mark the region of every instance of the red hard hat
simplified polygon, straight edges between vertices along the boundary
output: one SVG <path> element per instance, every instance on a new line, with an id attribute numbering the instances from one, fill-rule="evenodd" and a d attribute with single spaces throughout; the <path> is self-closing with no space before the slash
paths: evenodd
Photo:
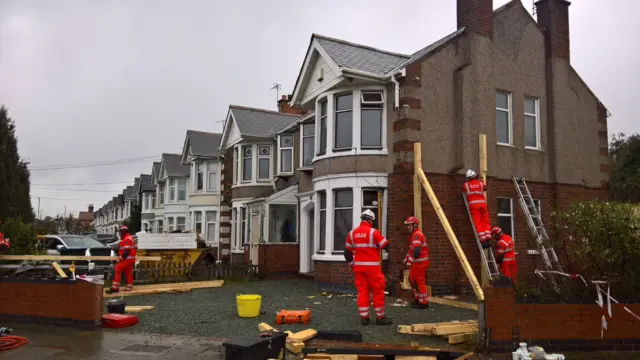
<path id="1" fill-rule="evenodd" d="M 491 231 L 492 235 L 500 235 L 502 233 L 502 229 L 499 227 L 494 227 Z"/>
<path id="2" fill-rule="evenodd" d="M 419 219 L 413 216 L 409 216 L 405 221 L 404 224 L 407 225 L 412 224 L 419 225 Z"/>
<path id="3" fill-rule="evenodd" d="M 129 230 L 127 226 L 125 225 L 121 225 L 120 230 L 121 231 L 127 231 Z"/>

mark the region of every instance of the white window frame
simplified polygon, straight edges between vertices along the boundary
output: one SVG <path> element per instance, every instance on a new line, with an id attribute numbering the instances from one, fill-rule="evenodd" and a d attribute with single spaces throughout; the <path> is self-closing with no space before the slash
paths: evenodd
<path id="1" fill-rule="evenodd" d="M 344 156 L 365 155 L 388 155 L 387 126 L 387 114 L 389 107 L 389 98 L 387 90 L 384 86 L 372 85 L 368 86 L 352 86 L 340 88 L 323 93 L 316 98 L 315 146 L 313 162 L 321 159 Z M 384 100 L 382 112 L 382 127 L 381 131 L 382 137 L 382 146 L 380 149 L 366 148 L 363 149 L 361 145 L 361 128 L 362 124 L 361 103 L 363 92 L 367 93 L 374 92 L 381 92 Z M 335 123 L 335 95 L 341 95 L 349 92 L 353 92 L 352 121 L 352 149 L 334 151 L 334 147 L 335 135 L 334 131 Z M 320 143 L 320 102 L 327 101 L 327 145 L 325 154 L 318 154 Z"/>
<path id="2" fill-rule="evenodd" d="M 175 222 L 176 230 L 180 229 L 183 233 L 186 230 L 187 226 L 187 218 L 183 216 L 180 216 L 175 218 Z M 182 224 L 180 224 L 180 220 L 182 220 Z"/>
<path id="3" fill-rule="evenodd" d="M 170 233 L 175 230 L 175 219 L 172 217 L 168 217 L 166 218 L 167 222 L 167 232 Z"/>
<path id="4" fill-rule="evenodd" d="M 364 128 L 362 125 L 362 113 L 363 109 L 368 109 L 362 105 L 378 105 L 381 113 L 381 130 L 385 127 L 384 120 L 384 116 L 383 112 L 385 111 L 385 106 L 384 108 L 385 100 L 384 95 L 382 91 L 361 91 L 361 97 L 360 102 L 361 100 L 360 119 L 361 123 L 360 130 L 361 148 L 368 150 L 380 150 L 382 146 L 382 130 L 381 133 L 380 146 L 372 146 L 362 147 L 362 129 Z M 365 101 L 364 98 L 368 94 L 376 94 L 380 95 L 380 101 Z"/>
<path id="5" fill-rule="evenodd" d="M 201 192 L 205 191 L 205 163 L 203 162 L 195 162 L 194 167 L 195 168 L 194 185 L 195 192 Z"/>
<path id="6" fill-rule="evenodd" d="M 277 136 L 277 146 L 278 150 L 277 171 L 278 175 L 293 175 L 294 171 L 294 142 L 295 134 L 291 133 L 282 134 Z M 283 163 L 282 160 L 284 157 L 283 153 L 288 151 L 289 153 L 288 157 L 290 158 L 291 167 L 291 171 L 283 171 L 282 168 Z M 284 147 L 281 142 L 284 137 L 291 137 L 291 145 Z"/>
<path id="7" fill-rule="evenodd" d="M 204 228 L 205 230 L 203 238 L 208 245 L 217 245 L 219 240 L 218 231 L 218 216 L 219 212 L 214 210 L 208 210 L 203 212 L 204 216 L 203 214 Z M 210 225 L 213 225 L 213 241 L 209 242 L 209 237 Z M 209 221 L 208 218 L 208 214 L 214 213 L 213 219 L 215 220 Z"/>
<path id="8" fill-rule="evenodd" d="M 157 207 L 157 197 L 155 192 L 154 192 L 147 195 L 151 197 L 151 208 L 149 210 L 153 209 L 153 208 Z"/>
<path id="9" fill-rule="evenodd" d="M 332 133 L 333 139 L 333 143 L 332 152 L 339 152 L 348 151 L 354 148 L 354 136 L 353 131 L 355 120 L 355 112 L 356 110 L 354 105 L 355 101 L 354 98 L 358 95 L 354 92 L 350 91 L 345 92 L 337 93 L 333 94 L 334 101 L 334 105 L 332 111 L 334 116 L 332 120 L 334 128 L 336 128 L 337 122 L 337 114 L 350 112 L 352 117 L 351 122 L 352 133 L 352 137 L 350 145 L 343 147 L 337 148 L 335 144 L 337 138 L 337 134 L 335 131 Z M 337 110 L 337 105 L 337 98 L 344 96 L 351 96 L 352 100 L 350 109 Z"/>
<path id="10" fill-rule="evenodd" d="M 240 208 L 240 221 L 241 231 L 239 232 L 241 237 L 241 246 L 245 246 L 244 245 L 249 243 L 249 238 L 248 219 L 249 211 L 248 207 L 244 206 Z"/>
<path id="11" fill-rule="evenodd" d="M 144 209 L 143 209 L 145 212 L 149 210 L 150 208 L 150 202 L 151 198 L 149 194 L 146 194 L 144 193 L 142 194 L 143 198 Z"/>
<path id="12" fill-rule="evenodd" d="M 155 221 L 156 231 L 158 233 L 163 233 L 164 231 L 164 226 L 163 228 L 164 222 L 164 220 L 162 219 L 158 219 Z"/>
<path id="13" fill-rule="evenodd" d="M 176 188 L 176 202 L 183 202 L 187 201 L 188 197 L 188 180 L 185 178 L 178 178 L 176 182 L 177 183 Z M 181 188 L 184 188 L 184 199 L 180 199 L 180 192 Z"/>
<path id="14" fill-rule="evenodd" d="M 507 92 L 497 90 L 495 93 L 496 98 L 498 94 L 507 95 L 507 102 L 508 108 L 506 109 L 497 107 L 497 103 L 495 108 L 496 112 L 500 111 L 501 112 L 506 112 L 508 115 L 508 124 L 509 128 L 508 131 L 509 141 L 506 143 L 500 141 L 496 138 L 496 143 L 499 145 L 509 146 L 513 146 L 513 117 L 512 94 Z M 497 132 L 497 118 L 494 119 L 495 126 Z"/>
<path id="15" fill-rule="evenodd" d="M 240 245 L 238 231 L 238 218 L 239 208 L 235 207 L 233 207 L 231 213 L 231 238 L 232 242 L 231 251 L 234 252 L 239 252 L 243 249 Z"/>
<path id="16" fill-rule="evenodd" d="M 239 183 L 240 166 L 239 155 L 239 149 L 236 145 L 233 150 L 233 183 L 234 185 Z"/>
<path id="17" fill-rule="evenodd" d="M 317 134 L 316 139 L 314 146 L 314 157 L 319 157 L 326 156 L 329 151 L 329 125 L 328 125 L 330 117 L 329 118 L 330 107 L 329 98 L 332 96 L 324 95 L 326 96 L 320 97 L 316 100 L 316 116 L 315 129 L 314 134 Z M 326 129 L 325 138 L 326 136 L 325 144 L 325 148 L 321 150 L 321 141 L 322 131 L 321 127 L 322 121 L 323 120 L 325 121 Z M 325 104 L 325 113 L 326 114 L 322 115 L 322 105 Z M 333 101 L 330 102 L 333 104 Z"/>
<path id="18" fill-rule="evenodd" d="M 196 234 L 198 230 L 197 228 L 199 223 L 200 225 L 200 233 L 202 237 L 203 231 L 203 211 L 193 211 L 193 222 L 192 231 Z M 199 221 L 198 219 L 198 214 L 200 217 Z"/>
<path id="19" fill-rule="evenodd" d="M 304 123 L 300 124 L 300 156 L 299 165 L 301 169 L 308 169 L 312 168 L 313 164 L 313 159 L 315 155 L 316 145 L 316 141 L 314 139 L 313 143 L 314 146 L 312 150 L 311 157 L 311 164 L 305 165 L 304 162 L 304 140 L 310 138 L 315 139 L 316 129 L 315 123 Z M 304 129 L 305 125 L 310 126 L 313 130 L 313 135 L 304 135 Z"/>
<path id="20" fill-rule="evenodd" d="M 251 145 L 241 145 L 240 148 L 241 159 L 240 163 L 241 167 L 239 168 L 240 172 L 240 178 L 242 183 L 251 183 L 256 177 L 255 170 L 255 156 L 256 150 L 255 146 Z M 251 176 L 248 180 L 244 178 L 244 167 L 245 161 L 249 161 L 251 168 Z M 251 156 L 249 157 L 245 156 L 245 149 L 250 147 L 251 151 Z"/>
<path id="21" fill-rule="evenodd" d="M 255 179 L 259 182 L 266 182 L 271 180 L 273 171 L 272 166 L 273 148 L 271 145 L 259 144 L 256 147 L 257 152 L 254 152 L 255 156 Z M 259 164 L 260 160 L 264 160 L 264 159 L 268 160 L 268 164 L 269 174 L 267 178 L 260 178 L 260 168 Z M 261 148 L 269 148 L 269 155 L 261 155 L 260 152 Z"/>
<path id="22" fill-rule="evenodd" d="M 218 178 L 218 163 L 212 161 L 207 163 L 206 189 L 207 192 L 216 192 L 219 190 L 219 186 L 220 182 Z M 213 178 L 215 187 L 214 188 L 210 187 L 212 176 Z"/>
<path id="23" fill-rule="evenodd" d="M 350 228 L 352 228 L 355 226 L 354 221 L 354 216 L 356 205 L 354 201 L 357 197 L 355 193 L 361 189 L 345 188 L 333 188 L 331 195 L 333 198 L 333 204 L 332 215 L 334 219 L 334 224 L 335 224 L 336 212 L 339 210 L 351 210 L 351 216 L 352 224 Z M 342 191 L 346 191 L 351 192 L 351 199 L 352 203 L 351 207 L 340 207 L 338 208 L 335 204 L 337 193 Z M 333 238 L 333 242 L 330 251 L 331 253 L 342 252 L 345 250 L 343 249 L 335 249 L 336 239 L 335 232 L 338 227 L 334 226 L 333 232 L 330 234 Z M 341 240 L 342 241 L 346 241 L 346 235 L 345 233 Z"/>
<path id="24" fill-rule="evenodd" d="M 538 98 L 525 96 L 524 101 L 526 105 L 526 101 L 534 101 L 534 106 L 535 114 L 524 112 L 524 119 L 523 123 L 524 131 L 524 136 L 523 140 L 525 144 L 525 149 L 536 150 L 541 150 L 541 135 L 540 112 L 540 99 Z M 535 118 L 536 144 L 535 146 L 530 146 L 526 145 L 526 117 L 531 117 Z M 523 107 L 526 109 L 526 106 Z"/>
<path id="25" fill-rule="evenodd" d="M 515 243 L 515 215 L 514 202 L 512 198 L 504 197 L 497 197 L 497 204 L 499 204 L 500 199 L 505 199 L 509 200 L 511 213 L 497 213 L 497 217 L 499 218 L 504 217 L 508 217 L 511 219 L 510 224 L 511 224 L 511 228 L 510 230 L 511 236 Z M 500 207 L 498 205 L 498 211 L 500 211 Z"/>
<path id="26" fill-rule="evenodd" d="M 166 182 L 164 183 L 160 183 L 158 186 L 158 205 L 160 206 L 164 205 L 166 198 L 166 192 L 167 187 L 166 186 Z"/>

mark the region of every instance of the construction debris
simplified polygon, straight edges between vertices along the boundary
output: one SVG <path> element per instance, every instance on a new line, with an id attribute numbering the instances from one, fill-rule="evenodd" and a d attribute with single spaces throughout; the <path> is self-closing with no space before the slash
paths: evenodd
<path id="1" fill-rule="evenodd" d="M 155 306 L 126 306 L 125 311 L 126 312 L 135 312 L 133 313 L 141 312 L 147 310 L 151 310 L 155 309 Z"/>
<path id="2" fill-rule="evenodd" d="M 285 331 L 286 334 L 288 334 L 286 342 L 286 347 L 288 351 L 294 354 L 300 354 L 305 346 L 304 342 L 311 339 L 317 335 L 317 331 L 314 329 L 306 329 L 301 331 L 294 333 L 290 331 Z M 266 323 L 259 323 L 258 328 L 261 333 L 280 332 L 280 331 L 270 325 Z"/>
<path id="3" fill-rule="evenodd" d="M 214 281 L 203 281 L 195 282 L 175 283 L 144 285 L 137 286 L 131 291 L 120 292 L 111 294 L 106 293 L 106 288 L 103 297 L 107 298 L 125 296 L 148 295 L 150 294 L 173 293 L 179 293 L 190 292 L 194 289 L 215 288 L 220 287 L 224 284 L 224 280 L 216 280 Z"/>
<path id="4" fill-rule="evenodd" d="M 458 344 L 470 341 L 472 341 L 477 334 L 478 330 L 478 324 L 476 320 L 470 320 L 466 321 L 457 321 L 438 323 L 415 324 L 411 325 L 398 325 L 398 332 L 400 333 L 413 335 L 436 336 L 440 336 L 448 339 L 449 344 Z"/>
<path id="5" fill-rule="evenodd" d="M 453 300 L 447 299 L 443 297 L 433 297 L 433 296 L 429 298 L 429 302 L 439 304 L 462 308 L 478 311 L 478 306 L 479 305 L 470 303 Z"/>

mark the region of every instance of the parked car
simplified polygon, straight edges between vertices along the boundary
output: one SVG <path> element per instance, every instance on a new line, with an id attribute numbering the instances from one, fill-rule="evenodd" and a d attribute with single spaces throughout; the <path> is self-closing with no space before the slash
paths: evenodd
<path id="1" fill-rule="evenodd" d="M 116 256 L 112 248 L 103 244 L 89 236 L 79 235 L 45 235 L 44 239 L 46 243 L 45 247 L 47 255 L 90 256 Z M 79 270 L 76 274 L 101 272 L 113 265 L 111 261 L 76 261 L 75 263 Z M 69 265 L 71 261 L 61 261 L 60 265 Z M 94 271 L 86 271 L 85 269 L 91 270 L 93 268 Z"/>
<path id="2" fill-rule="evenodd" d="M 103 244 L 108 246 L 108 245 L 117 241 L 118 240 L 116 236 L 111 234 L 92 234 L 88 236 Z"/>

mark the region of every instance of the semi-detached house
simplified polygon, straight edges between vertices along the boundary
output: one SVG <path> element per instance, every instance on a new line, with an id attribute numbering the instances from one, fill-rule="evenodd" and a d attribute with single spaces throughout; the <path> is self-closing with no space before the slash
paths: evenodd
<path id="1" fill-rule="evenodd" d="M 528 255 L 527 250 L 534 249 L 526 223 L 517 205 L 512 176 L 524 176 L 547 224 L 551 210 L 577 200 L 608 197 L 609 161 L 607 150 L 607 110 L 570 63 L 568 1 L 546 0 L 536 1 L 537 23 L 518 0 L 494 10 L 492 0 L 457 0 L 457 30 L 412 54 L 401 54 L 313 34 L 292 95 L 280 109 L 307 109 L 313 115 L 293 117 L 268 113 L 274 118 L 257 123 L 250 120 L 266 112 L 231 107 L 222 142 L 224 153 L 223 203 L 230 207 L 233 253 L 252 238 L 252 218 L 269 214 L 251 207 L 253 198 L 265 205 L 278 189 L 296 186 L 298 214 L 298 273 L 309 273 L 325 288 L 351 288 L 352 277 L 342 255 L 347 232 L 359 223 L 359 214 L 369 208 L 379 215 L 377 227 L 390 239 L 390 275 L 399 277 L 408 244 L 404 219 L 413 213 L 413 142 L 422 143 L 422 165 L 470 262 L 479 277 L 480 267 L 479 253 L 461 194 L 465 168 L 479 169 L 479 134 L 487 134 L 489 203 L 492 225 L 499 225 L 514 237 L 523 274 L 531 273 L 538 255 Z M 449 292 L 468 283 L 447 238 L 427 198 L 423 194 L 423 229 L 429 240 L 431 265 L 427 276 L 434 292 Z M 294 175 L 278 166 L 278 152 L 286 149 L 293 138 Z M 275 117 L 282 121 L 267 129 L 280 129 L 255 137 L 256 131 L 277 123 Z M 268 251 L 258 251 L 259 264 L 270 262 Z M 281 258 L 291 259 L 291 253 L 282 251 Z M 260 238 L 269 233 L 266 225 Z"/>
<path id="2" fill-rule="evenodd" d="M 172 232 L 176 230 L 186 231 L 190 226 L 188 218 L 189 172 L 189 166 L 181 164 L 181 154 L 164 153 L 162 156 L 158 173 L 155 180 L 157 188 L 158 207 L 162 208 L 162 216 L 164 227 L 164 232 Z M 156 221 L 158 221 L 158 215 L 156 212 Z"/>

